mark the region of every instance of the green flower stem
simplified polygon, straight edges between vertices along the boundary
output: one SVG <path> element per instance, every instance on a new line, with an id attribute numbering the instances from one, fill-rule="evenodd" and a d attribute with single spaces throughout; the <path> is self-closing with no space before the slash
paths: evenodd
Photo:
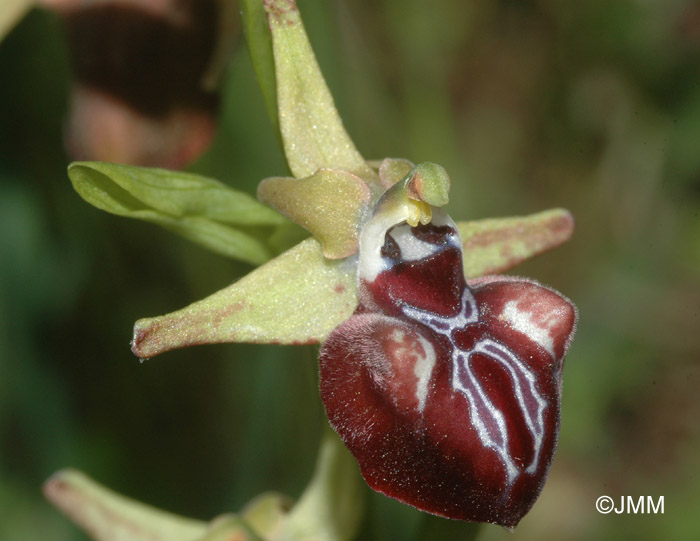
<path id="1" fill-rule="evenodd" d="M 275 132 L 279 136 L 279 122 L 276 87 L 275 64 L 273 54 L 271 36 L 262 0 L 239 0 L 243 25 L 243 29 L 256 76 L 263 95 L 266 108 Z"/>
<path id="2" fill-rule="evenodd" d="M 356 462 L 335 432 L 328 427 L 322 440 L 315 472 L 311 481 L 288 517 L 281 534 L 275 539 L 286 540 L 315 539 L 330 541 L 341 541 L 353 539 L 359 527 L 362 518 L 364 505 L 363 497 L 364 491 L 364 484 Z"/>

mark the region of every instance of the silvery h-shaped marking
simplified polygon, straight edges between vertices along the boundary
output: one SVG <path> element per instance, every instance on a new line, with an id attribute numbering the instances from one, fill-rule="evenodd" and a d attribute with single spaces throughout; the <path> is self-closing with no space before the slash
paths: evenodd
<path id="1" fill-rule="evenodd" d="M 534 454 L 533 459 L 526 469 L 527 474 L 537 472 L 544 433 L 544 410 L 547 404 L 537 389 L 534 374 L 515 352 L 503 344 L 490 338 L 479 339 L 469 350 L 458 348 L 452 333 L 479 322 L 479 307 L 471 289 L 465 284 L 462 292 L 461 305 L 456 315 L 447 317 L 434 312 L 417 308 L 402 300 L 400 309 L 405 316 L 428 327 L 434 332 L 447 338 L 452 348 L 452 388 L 465 396 L 469 403 L 471 421 L 483 445 L 494 450 L 500 457 L 506 469 L 507 483 L 510 487 L 521 472 L 508 450 L 508 433 L 504 415 L 493 403 L 479 380 L 472 371 L 469 360 L 473 355 L 480 354 L 502 365 L 510 376 L 513 382 L 515 397 L 522 411 L 526 425 L 533 437 Z M 415 262 L 424 261 L 443 250 L 453 248 L 462 253 L 462 243 L 457 226 L 442 209 L 433 209 L 432 226 L 448 226 L 451 230 L 440 243 L 427 242 L 416 237 L 414 228 L 405 223 L 401 207 L 388 212 L 378 213 L 366 224 L 360 239 L 360 253 L 359 276 L 368 283 L 373 283 L 379 274 L 392 270 L 396 262 L 383 256 L 382 249 L 386 237 L 391 237 L 400 250 L 400 260 L 404 262 Z"/>
<path id="2" fill-rule="evenodd" d="M 456 316 L 446 317 L 405 304 L 400 308 L 405 316 L 421 323 L 436 333 L 447 337 L 452 347 L 452 388 L 463 393 L 469 402 L 471 421 L 480 439 L 485 446 L 494 449 L 502 459 L 506 469 L 508 486 L 512 484 L 520 472 L 508 450 L 508 433 L 503 413 L 493 404 L 479 380 L 472 372 L 469 361 L 472 355 L 481 354 L 501 364 L 508 372 L 514 384 L 515 396 L 522 411 L 526 424 L 534 439 L 534 458 L 525 470 L 528 474 L 536 472 L 544 434 L 544 424 L 543 413 L 547 403 L 537 391 L 534 374 L 511 349 L 493 339 L 485 338 L 476 342 L 471 349 L 465 350 L 459 348 L 452 337 L 453 331 L 478 323 L 479 317 L 477 302 L 469 287 L 465 286 L 462 296 L 460 309 Z"/>

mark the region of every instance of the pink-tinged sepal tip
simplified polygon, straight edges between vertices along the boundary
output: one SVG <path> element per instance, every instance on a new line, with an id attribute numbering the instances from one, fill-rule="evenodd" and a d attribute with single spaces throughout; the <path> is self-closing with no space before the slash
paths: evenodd
<path id="1" fill-rule="evenodd" d="M 494 523 L 513 528 L 533 505 L 541 491 L 553 457 L 559 428 L 562 361 L 575 329 L 576 310 L 561 294 L 527 279 L 488 276 L 467 284 L 462 274 L 461 242 L 455 224 L 440 212 L 432 224 L 410 227 L 405 224 L 388 227 L 379 242 L 361 237 L 359 272 L 360 305 L 354 315 L 333 331 L 322 347 L 320 358 L 320 392 L 332 425 L 357 459 L 367 483 L 377 491 L 428 512 L 454 519 Z"/>

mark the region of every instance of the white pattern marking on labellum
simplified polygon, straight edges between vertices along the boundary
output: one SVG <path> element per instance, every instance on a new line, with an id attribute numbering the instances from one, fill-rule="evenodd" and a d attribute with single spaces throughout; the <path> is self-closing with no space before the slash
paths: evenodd
<path id="1" fill-rule="evenodd" d="M 526 279 L 491 277 L 479 280 L 470 287 L 463 276 L 461 240 L 455 223 L 440 209 L 433 209 L 433 222 L 412 227 L 402 221 L 401 209 L 378 210 L 361 233 L 358 274 L 360 303 L 355 315 L 333 331 L 320 352 L 321 395 L 332 424 L 358 461 L 366 481 L 376 490 L 429 512 L 452 518 L 515 526 L 539 495 L 555 450 L 559 421 L 561 363 L 575 328 L 575 307 L 560 294 Z"/>

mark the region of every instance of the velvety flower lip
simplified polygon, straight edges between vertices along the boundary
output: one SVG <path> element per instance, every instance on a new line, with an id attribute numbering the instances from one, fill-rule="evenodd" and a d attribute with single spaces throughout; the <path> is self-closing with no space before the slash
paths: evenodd
<path id="1" fill-rule="evenodd" d="M 358 270 L 359 305 L 354 315 L 332 332 L 320 351 L 320 393 L 331 423 L 356 458 L 369 485 L 376 490 L 425 511 L 455 519 L 490 522 L 513 528 L 528 511 L 541 491 L 555 450 L 559 425 L 562 363 L 575 329 L 576 311 L 572 303 L 560 294 L 529 279 L 489 276 L 467 283 L 462 270 L 462 244 L 457 226 L 443 211 L 434 208 L 431 223 L 412 226 L 401 220 L 402 209 L 379 202 L 377 214 L 362 228 Z"/>

